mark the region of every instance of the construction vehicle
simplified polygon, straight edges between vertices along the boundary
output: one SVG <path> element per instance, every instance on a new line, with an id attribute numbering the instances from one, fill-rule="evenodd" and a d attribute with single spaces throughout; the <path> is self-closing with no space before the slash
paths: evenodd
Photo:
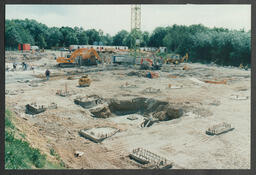
<path id="1" fill-rule="evenodd" d="M 85 75 L 81 77 L 78 82 L 80 87 L 89 87 L 91 83 L 92 80 L 88 78 L 88 75 Z"/>
<path id="2" fill-rule="evenodd" d="M 175 64 L 175 65 L 185 62 L 189 61 L 188 60 L 188 53 L 186 53 L 184 57 L 183 55 L 182 59 L 181 56 L 179 54 L 171 55 L 171 57 L 166 59 L 166 64 Z"/>
<path id="3" fill-rule="evenodd" d="M 140 64 L 140 68 L 144 70 L 147 70 L 151 68 L 153 64 L 153 61 L 151 59 L 147 58 L 142 58 Z"/>
<path id="4" fill-rule="evenodd" d="M 133 62 L 133 58 L 131 56 L 127 55 L 116 55 L 112 56 L 112 62 L 115 64 L 120 64 L 118 65 L 125 64 L 132 64 Z"/>
<path id="5" fill-rule="evenodd" d="M 59 57 L 55 60 L 60 64 L 57 64 L 61 67 L 80 65 L 97 65 L 97 61 L 101 61 L 101 59 L 95 49 L 91 48 L 90 49 L 84 48 L 78 48 L 78 49 L 74 51 L 74 52 L 70 54 L 70 53 L 65 56 L 67 57 Z"/>
<path id="6" fill-rule="evenodd" d="M 154 61 L 148 58 L 142 58 L 141 61 L 140 65 L 140 69 L 147 70 L 151 69 L 152 70 L 160 70 L 161 66 L 158 61 Z"/>

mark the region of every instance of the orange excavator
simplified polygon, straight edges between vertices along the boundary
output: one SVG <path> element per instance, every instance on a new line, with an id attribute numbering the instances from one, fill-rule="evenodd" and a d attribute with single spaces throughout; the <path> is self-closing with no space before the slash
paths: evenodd
<path id="1" fill-rule="evenodd" d="M 140 65 L 141 64 L 145 63 L 143 62 L 148 62 L 149 65 L 152 66 L 153 62 L 151 59 L 147 58 L 142 58 L 141 61 Z"/>
<path id="2" fill-rule="evenodd" d="M 80 65 L 97 65 L 97 61 L 101 61 L 101 59 L 96 50 L 92 48 L 89 49 L 85 48 L 78 48 L 78 49 L 73 52 L 73 53 L 65 55 L 67 56 L 65 57 L 59 57 L 55 60 L 60 64 L 57 64 L 61 67 L 71 66 Z"/>
<path id="3" fill-rule="evenodd" d="M 140 70 L 141 69 L 147 70 L 151 68 L 153 64 L 153 61 L 151 59 L 147 58 L 141 58 L 140 66 Z"/>
<path id="4" fill-rule="evenodd" d="M 160 70 L 161 66 L 159 63 L 159 62 L 151 60 L 152 59 L 146 58 L 142 58 L 140 64 L 140 69 L 147 70 L 151 69 L 152 70 Z"/>

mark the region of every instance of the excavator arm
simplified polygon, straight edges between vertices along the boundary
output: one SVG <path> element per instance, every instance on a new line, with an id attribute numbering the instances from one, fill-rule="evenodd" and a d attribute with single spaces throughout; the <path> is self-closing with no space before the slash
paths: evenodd
<path id="1" fill-rule="evenodd" d="M 85 57 L 85 59 L 90 58 L 91 56 L 95 56 L 99 61 L 101 61 L 101 59 L 97 52 L 95 49 L 91 48 L 90 50 L 87 51 L 89 52 L 90 55 L 89 57 L 87 56 L 87 57 Z M 84 57 L 83 58 L 84 58 Z"/>
<path id="2" fill-rule="evenodd" d="M 74 63 L 76 58 L 79 56 L 81 56 L 81 54 L 85 51 L 89 49 L 86 48 L 80 48 L 82 49 L 78 49 L 73 52 L 70 56 L 71 57 L 58 57 L 57 60 L 58 63 Z"/>
<path id="3" fill-rule="evenodd" d="M 89 49 L 85 48 L 81 48 L 76 50 L 70 55 L 71 56 L 66 58 L 64 57 L 58 57 L 56 61 L 60 64 L 71 64 L 75 63 L 76 58 L 80 56 L 83 58 L 81 59 L 89 59 L 93 56 L 95 56 L 97 60 L 101 60 L 100 56 L 98 54 L 95 49 L 91 48 Z"/>

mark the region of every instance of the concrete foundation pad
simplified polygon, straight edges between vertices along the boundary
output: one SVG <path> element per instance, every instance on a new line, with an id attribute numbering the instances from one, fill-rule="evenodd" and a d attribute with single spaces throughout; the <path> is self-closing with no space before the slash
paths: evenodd
<path id="1" fill-rule="evenodd" d="M 115 128 L 105 127 L 101 127 L 103 128 L 94 128 L 86 130 L 82 130 L 78 133 L 82 136 L 94 142 L 99 143 L 103 141 L 105 139 L 112 136 L 118 132 L 119 132 L 119 130 Z"/>
<path id="2" fill-rule="evenodd" d="M 133 149 L 132 153 L 129 154 L 129 157 L 137 162 L 141 164 L 146 165 L 146 166 L 144 167 L 149 168 L 166 169 L 171 168 L 173 163 L 162 157 L 147 150 L 142 148 L 136 148 L 138 149 Z"/>
<path id="3" fill-rule="evenodd" d="M 227 132 L 230 131 L 234 130 L 235 129 L 230 126 L 232 125 L 224 122 L 223 123 L 215 125 L 209 128 L 206 132 L 206 134 L 211 135 L 219 135 Z"/>
<path id="4" fill-rule="evenodd" d="M 25 113 L 28 114 L 34 115 L 37 114 L 41 113 L 47 110 L 46 109 L 43 105 L 40 106 L 34 103 L 30 104 L 27 104 L 26 107 L 25 105 L 26 109 Z"/>

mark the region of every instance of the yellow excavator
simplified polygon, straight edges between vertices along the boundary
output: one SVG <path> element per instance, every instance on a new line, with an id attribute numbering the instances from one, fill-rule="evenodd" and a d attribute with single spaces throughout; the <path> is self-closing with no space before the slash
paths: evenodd
<path id="1" fill-rule="evenodd" d="M 188 53 L 186 53 L 184 57 L 183 55 L 182 59 L 181 56 L 178 54 L 174 55 L 173 54 L 171 58 L 167 58 L 166 60 L 166 64 L 177 64 L 175 65 L 185 62 L 189 61 L 188 60 Z"/>
<path id="2" fill-rule="evenodd" d="M 86 49 L 88 48 L 78 48 L 78 49 L 71 53 L 72 54 L 67 54 L 66 57 L 58 57 L 56 60 L 59 66 L 62 67 L 66 67 L 78 65 L 97 65 L 97 61 L 101 61 L 101 59 L 97 52 L 94 48 Z"/>

